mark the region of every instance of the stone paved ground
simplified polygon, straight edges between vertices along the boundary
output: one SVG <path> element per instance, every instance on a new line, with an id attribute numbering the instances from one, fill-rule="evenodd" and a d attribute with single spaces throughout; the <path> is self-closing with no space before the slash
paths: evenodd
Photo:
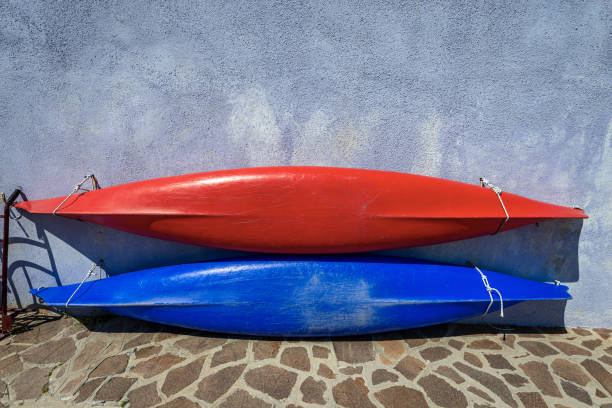
<path id="1" fill-rule="evenodd" d="M 203 406 L 234 407 L 315 407 L 326 406 L 359 407 L 557 407 L 612 406 L 612 329 L 515 330 L 505 336 L 486 326 L 442 325 L 430 328 L 355 339 L 304 341 L 240 338 L 185 331 L 123 318 L 76 320 L 41 312 L 22 315 L 17 322 L 16 334 L 0 342 L 0 402 L 5 406 L 50 407 L 103 405 L 110 406 L 184 408 Z"/>

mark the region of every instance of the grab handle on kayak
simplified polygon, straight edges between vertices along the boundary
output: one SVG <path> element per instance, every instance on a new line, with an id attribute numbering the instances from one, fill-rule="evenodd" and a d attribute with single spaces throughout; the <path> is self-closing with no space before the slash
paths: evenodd
<path id="1" fill-rule="evenodd" d="M 96 190 L 101 188 L 94 174 L 85 175 L 82 181 L 75 185 L 71 193 L 53 210 L 52 214 L 55 215 L 59 208 L 75 193 L 80 190 L 85 191 L 92 191 L 81 187 L 89 179 L 91 179 L 92 185 L 92 190 Z"/>

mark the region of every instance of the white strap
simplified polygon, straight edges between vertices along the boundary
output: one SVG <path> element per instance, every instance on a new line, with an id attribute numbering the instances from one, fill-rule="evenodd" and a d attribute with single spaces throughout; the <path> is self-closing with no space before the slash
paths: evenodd
<path id="1" fill-rule="evenodd" d="M 491 188 L 498 198 L 506 216 L 505 220 L 501 223 L 496 231 L 492 235 L 496 234 L 500 231 L 510 218 L 501 196 L 502 194 L 502 189 L 499 187 L 491 183 L 485 178 L 481 176 L 480 182 L 481 187 Z"/>
<path id="2" fill-rule="evenodd" d="M 489 284 L 488 280 L 486 276 L 476 265 L 468 261 L 468 264 L 474 267 L 478 271 L 481 276 L 484 285 L 489 295 L 490 299 L 490 303 L 485 311 L 482 316 L 486 316 L 493 304 L 494 300 L 491 292 L 495 291 L 499 297 L 500 301 L 500 317 L 504 318 L 503 309 L 503 301 L 501 293 L 496 288 L 492 288 Z"/>

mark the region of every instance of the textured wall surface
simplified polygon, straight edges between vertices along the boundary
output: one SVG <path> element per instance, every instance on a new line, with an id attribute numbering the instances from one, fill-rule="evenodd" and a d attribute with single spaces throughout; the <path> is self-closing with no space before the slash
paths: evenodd
<path id="1" fill-rule="evenodd" d="M 612 112 L 611 3 L 596 0 L 547 6 L 543 2 L 527 1 L 500 7 L 492 2 L 317 3 L 293 4 L 264 2 L 174 3 L 0 2 L 0 190 L 8 191 L 20 184 L 29 200 L 64 195 L 89 171 L 95 172 L 103 186 L 198 171 L 266 165 L 334 165 L 410 172 L 474 183 L 484 175 L 508 191 L 552 203 L 583 206 L 591 218 L 582 222 L 553 221 L 489 237 L 392 253 L 462 263 L 468 258 L 490 269 L 536 279 L 567 281 L 574 298 L 565 305 L 523 305 L 508 313 L 507 323 L 612 327 L 612 200 Z M 162 242 L 71 220 L 26 214 L 11 226 L 15 236 L 10 253 L 11 302 L 31 304 L 30 287 L 79 282 L 93 260 L 104 258 L 106 273 L 114 274 L 151 266 L 227 256 L 231 252 Z"/>

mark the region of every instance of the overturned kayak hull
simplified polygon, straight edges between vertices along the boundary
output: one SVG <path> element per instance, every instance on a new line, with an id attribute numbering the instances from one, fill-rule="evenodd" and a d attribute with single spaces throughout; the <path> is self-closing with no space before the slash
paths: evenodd
<path id="1" fill-rule="evenodd" d="M 68 311 L 84 308 L 100 308 L 116 314 L 153 322 L 207 331 L 248 335 L 300 337 L 354 335 L 390 331 L 441 323 L 478 316 L 484 313 L 491 301 L 479 273 L 473 268 L 434 264 L 425 262 L 385 257 L 306 257 L 292 256 L 277 258 L 248 258 L 164 267 L 129 273 L 86 283 L 75 292 L 77 285 L 31 290 L 49 305 L 63 309 L 71 296 Z M 490 284 L 501 292 L 505 307 L 527 300 L 569 299 L 567 288 L 486 271 Z M 490 311 L 499 310 L 500 301 L 496 296 Z"/>
<path id="2" fill-rule="evenodd" d="M 503 192 L 502 198 L 510 219 L 506 220 L 506 214 L 497 196 L 491 189 L 442 179 L 394 172 L 356 169 L 320 167 L 266 167 L 209 172 L 149 180 L 114 186 L 67 197 L 22 202 L 15 206 L 32 213 L 55 214 L 146 236 L 191 244 L 239 250 L 274 253 L 350 253 L 426 245 L 482 236 L 553 218 L 586 218 L 582 210 L 548 204 Z"/>

